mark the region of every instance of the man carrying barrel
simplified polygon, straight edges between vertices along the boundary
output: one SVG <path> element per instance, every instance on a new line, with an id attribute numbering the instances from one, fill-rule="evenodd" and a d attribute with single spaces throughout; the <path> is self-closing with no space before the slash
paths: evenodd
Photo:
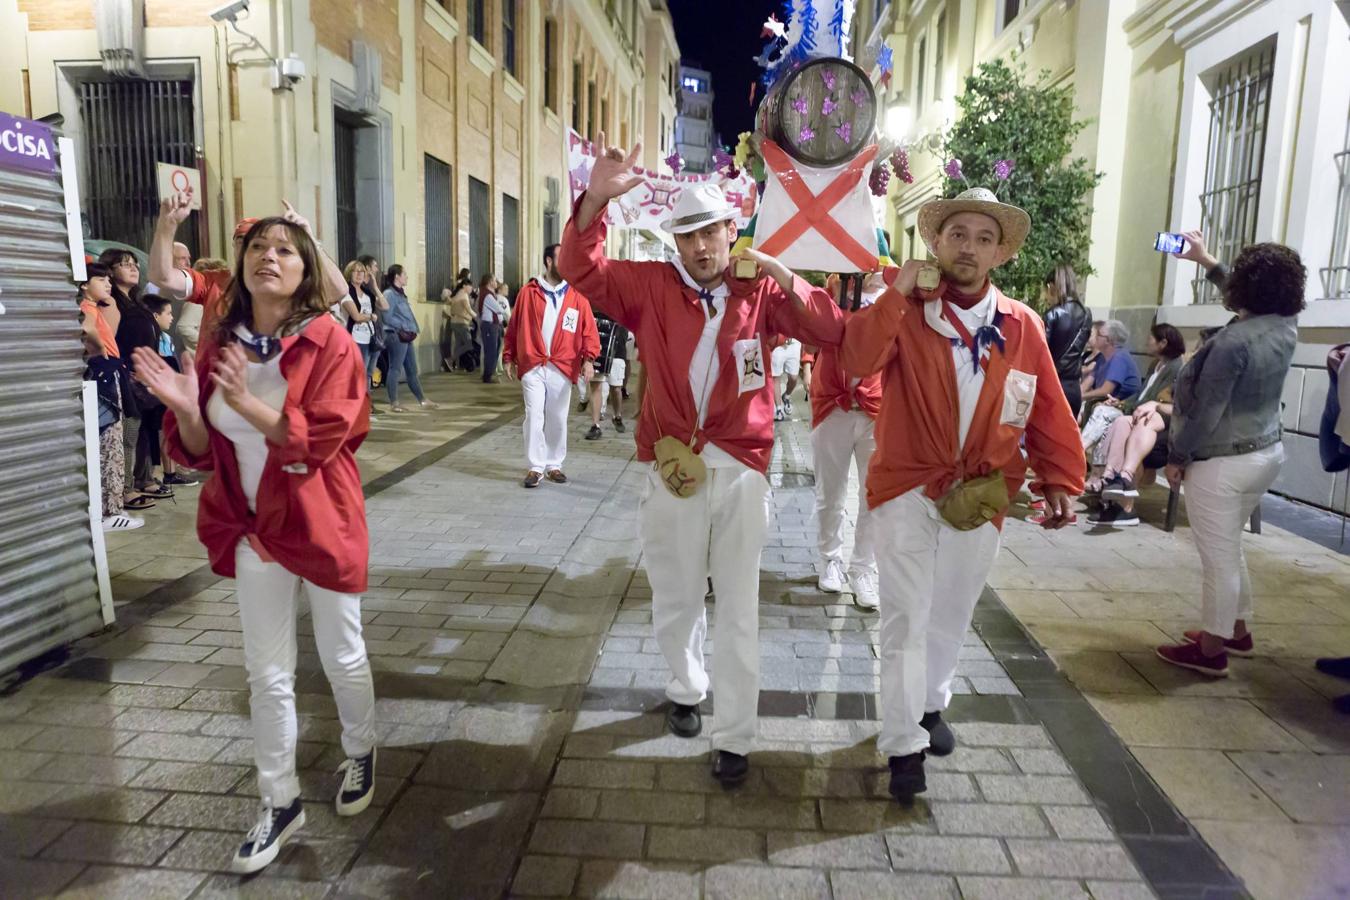
<path id="1" fill-rule="evenodd" d="M 559 264 L 562 274 L 591 300 L 593 306 L 635 334 L 648 382 L 637 432 L 638 459 L 654 463 L 642 499 L 640 526 L 644 563 L 653 591 L 652 614 L 655 637 L 670 668 L 668 726 L 678 736 L 691 737 L 701 732 L 700 704 L 710 687 L 702 649 L 706 633 L 705 591 L 710 576 L 717 599 L 713 675 L 717 706 L 712 735 L 713 776 L 729 787 L 745 780 L 749 754 L 756 736 L 759 671 L 758 620 L 759 566 L 771 501 L 766 472 L 772 451 L 774 402 L 772 380 L 765 375 L 773 339 L 780 334 L 819 344 L 838 344 L 843 334 L 842 314 L 827 292 L 813 288 L 772 257 L 746 249 L 736 266 L 759 267 L 748 279 L 732 273 L 730 251 L 737 234 L 736 210 L 716 184 L 685 188 L 664 228 L 674 234 L 678 255 L 671 263 L 610 261 L 604 255 L 606 205 L 642 182 L 633 170 L 641 145 L 629 153 L 606 145 L 602 133 L 588 189 L 578 200 L 563 235 Z"/>
<path id="2" fill-rule="evenodd" d="M 949 702 L 959 650 L 1000 543 L 1000 527 L 1010 499 L 1022 485 L 1028 462 L 1038 477 L 1031 489 L 1046 498 L 1045 528 L 1060 528 L 1072 520 L 1071 496 L 1082 491 L 1084 466 L 1078 432 L 1036 313 L 1004 295 L 989 281 L 989 272 L 1014 256 L 1031 228 L 1025 211 L 1002 203 L 987 189 L 973 188 L 950 200 L 932 200 L 919 208 L 918 229 L 941 269 L 913 260 L 884 272 L 887 289 L 874 304 L 849 318 L 841 354 L 845 369 L 856 378 L 882 372 L 882 399 L 867 482 L 867 502 L 878 538 L 876 550 L 880 578 L 882 727 L 877 748 L 889 757 L 891 795 L 904 804 L 925 790 L 924 754 L 945 755 L 953 751 L 956 739 L 940 715 Z"/>

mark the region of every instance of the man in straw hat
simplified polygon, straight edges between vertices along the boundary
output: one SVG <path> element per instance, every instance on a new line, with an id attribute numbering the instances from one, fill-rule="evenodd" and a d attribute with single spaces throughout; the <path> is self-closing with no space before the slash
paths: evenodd
<path id="1" fill-rule="evenodd" d="M 999 202 L 992 192 L 976 187 L 951 200 L 932 200 L 920 208 L 917 226 L 937 265 L 912 260 L 883 274 L 888 287 L 875 304 L 849 318 L 842 350 L 844 366 L 855 378 L 882 372 L 882 402 L 867 482 L 867 499 L 878 538 L 877 554 L 880 578 L 882 726 L 877 748 L 889 757 L 891 795 L 904 804 L 925 790 L 924 754 L 945 755 L 953 751 L 956 739 L 940 715 L 949 703 L 959 650 L 998 547 L 1004 512 L 1023 481 L 1028 462 L 1038 477 L 1031 489 L 1046 498 L 1045 528 L 1060 528 L 1072 520 L 1071 497 L 1081 492 L 1084 466 L 1078 432 L 1036 313 L 993 287 L 988 273 L 1016 255 L 1031 226 L 1025 211 Z"/>
<path id="2" fill-rule="evenodd" d="M 701 732 L 700 704 L 710 687 L 703 652 L 706 629 L 705 595 L 709 576 L 717 598 L 712 670 L 717 705 L 711 743 L 715 754 L 713 773 L 726 786 L 744 781 L 756 732 L 759 672 L 758 617 L 759 562 L 771 503 L 766 473 L 774 437 L 772 380 L 765 375 L 773 339 L 781 333 L 817 344 L 838 344 L 843 335 L 842 314 L 827 292 L 813 288 L 773 258 L 749 249 L 742 256 L 759 266 L 755 278 L 737 278 L 730 267 L 737 212 L 716 184 L 685 187 L 663 228 L 673 234 L 679 255 L 671 262 L 618 262 L 604 258 L 606 204 L 641 183 L 633 170 L 641 145 L 629 153 L 607 147 L 602 133 L 588 189 L 579 199 L 563 234 L 559 271 L 602 312 L 636 335 L 648 381 L 637 433 L 638 458 L 654 464 L 642 501 L 640 524 L 644 563 L 653 591 L 652 613 L 655 636 L 670 668 L 668 725 L 673 733 L 689 738 Z"/>

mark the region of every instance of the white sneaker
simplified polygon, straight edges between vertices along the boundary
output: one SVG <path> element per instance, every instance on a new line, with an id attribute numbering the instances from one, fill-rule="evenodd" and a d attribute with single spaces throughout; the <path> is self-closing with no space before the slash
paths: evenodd
<path id="1" fill-rule="evenodd" d="M 144 526 L 144 519 L 124 514 L 117 514 L 106 517 L 102 522 L 102 530 L 105 532 L 135 530 Z"/>
<path id="2" fill-rule="evenodd" d="M 828 559 L 821 568 L 818 584 L 820 590 L 827 593 L 839 593 L 843 590 L 845 582 L 845 574 L 842 562 L 835 559 Z"/>
<path id="3" fill-rule="evenodd" d="M 855 605 L 862 609 L 870 611 L 876 610 L 879 604 L 878 577 L 876 573 L 869 570 L 856 570 L 849 573 L 848 578 L 854 598 Z"/>

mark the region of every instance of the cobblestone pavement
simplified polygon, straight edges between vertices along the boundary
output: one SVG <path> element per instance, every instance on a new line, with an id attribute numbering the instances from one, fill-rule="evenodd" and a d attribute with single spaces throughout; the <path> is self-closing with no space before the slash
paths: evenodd
<path id="1" fill-rule="evenodd" d="M 430 396 L 451 405 L 439 412 L 384 417 L 361 452 L 372 537 L 372 584 L 362 612 L 376 683 L 381 748 L 375 805 L 355 819 L 336 818 L 331 801 L 342 757 L 336 713 L 310 639 L 302 639 L 298 678 L 299 758 L 308 824 L 274 866 L 243 882 L 225 870 L 257 803 L 233 584 L 208 572 L 192 535 L 190 498 L 113 543 L 119 626 L 72 646 L 70 659 L 0 697 L 0 897 L 414 897 L 533 895 L 728 897 L 1060 897 L 1241 896 L 1242 890 L 1091 708 L 991 595 L 982 603 L 964 649 L 952 716 L 962 746 L 952 757 L 931 761 L 930 792 L 909 812 L 886 801 L 884 760 L 876 754 L 876 619 L 814 586 L 814 531 L 806 422 L 784 424 L 773 468 L 777 514 L 762 566 L 762 742 L 745 788 L 725 793 L 709 777 L 706 739 L 679 740 L 662 733 L 663 664 L 650 635 L 650 588 L 639 567 L 635 501 L 642 476 L 629 436 L 580 441 L 588 420 L 573 416 L 567 485 L 523 491 L 517 393 L 512 386 L 489 387 L 444 376 L 426 379 Z M 998 575 L 1039 564 L 1017 524 Z"/>

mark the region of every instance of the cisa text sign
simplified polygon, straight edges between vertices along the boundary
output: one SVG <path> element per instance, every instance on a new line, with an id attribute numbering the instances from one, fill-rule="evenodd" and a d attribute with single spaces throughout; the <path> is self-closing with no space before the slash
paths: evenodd
<path id="1" fill-rule="evenodd" d="M 54 138 L 49 127 L 43 123 L 13 116 L 6 113 L 0 113 L 0 166 L 46 173 L 55 172 L 57 167 Z"/>

